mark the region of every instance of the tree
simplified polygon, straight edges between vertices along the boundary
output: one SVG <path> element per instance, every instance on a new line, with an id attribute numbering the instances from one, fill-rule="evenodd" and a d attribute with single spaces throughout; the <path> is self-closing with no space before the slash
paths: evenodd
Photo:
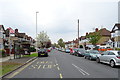
<path id="1" fill-rule="evenodd" d="M 41 32 L 37 35 L 37 47 L 47 47 L 47 48 L 51 46 L 51 41 L 48 36 L 46 32 L 43 31 Z"/>
<path id="2" fill-rule="evenodd" d="M 87 35 L 87 37 L 90 43 L 92 43 L 95 47 L 98 41 L 99 41 L 101 37 L 100 32 L 94 32 L 94 33 Z"/>
<path id="3" fill-rule="evenodd" d="M 64 47 L 65 49 L 65 44 L 62 38 L 61 37 L 58 41 L 58 44 L 60 47 Z"/>
<path id="4" fill-rule="evenodd" d="M 54 43 L 53 46 L 59 48 L 58 44 Z"/>

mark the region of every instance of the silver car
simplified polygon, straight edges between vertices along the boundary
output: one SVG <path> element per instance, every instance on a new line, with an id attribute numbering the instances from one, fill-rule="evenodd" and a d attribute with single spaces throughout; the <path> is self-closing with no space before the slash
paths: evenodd
<path id="1" fill-rule="evenodd" d="M 109 64 L 111 67 L 120 66 L 120 51 L 110 50 L 111 51 L 107 51 L 103 52 L 99 57 L 98 55 L 96 61 L 99 63 L 100 62 Z"/>

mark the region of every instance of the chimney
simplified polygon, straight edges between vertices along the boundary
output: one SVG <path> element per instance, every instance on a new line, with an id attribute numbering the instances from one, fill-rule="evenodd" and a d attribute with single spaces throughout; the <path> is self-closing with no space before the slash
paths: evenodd
<path id="1" fill-rule="evenodd" d="M 18 33 L 18 29 L 15 29 L 15 33 Z"/>
<path id="2" fill-rule="evenodd" d="M 87 37 L 88 33 L 88 31 L 86 34 Z"/>
<path id="3" fill-rule="evenodd" d="M 98 32 L 98 28 L 97 29 L 96 27 L 95 32 Z"/>

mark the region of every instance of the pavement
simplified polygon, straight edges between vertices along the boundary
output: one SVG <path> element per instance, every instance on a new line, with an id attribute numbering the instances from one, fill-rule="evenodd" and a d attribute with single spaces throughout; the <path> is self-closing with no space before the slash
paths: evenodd
<path id="1" fill-rule="evenodd" d="M 10 56 L 0 58 L 0 62 L 4 62 L 10 60 L 10 59 L 14 59 L 14 55 L 13 54 Z"/>
<path id="2" fill-rule="evenodd" d="M 118 78 L 118 72 L 119 68 L 112 68 L 108 65 L 95 62 L 97 61 L 92 61 L 82 58 L 84 57 L 79 57 L 71 55 L 68 54 L 70 53 L 66 53 L 55 50 L 53 50 L 49 53 L 49 57 L 39 57 L 30 63 L 22 67 L 21 69 L 17 70 L 14 72 L 5 77 L 6 78 L 62 78 L 60 79 L 65 78 Z"/>

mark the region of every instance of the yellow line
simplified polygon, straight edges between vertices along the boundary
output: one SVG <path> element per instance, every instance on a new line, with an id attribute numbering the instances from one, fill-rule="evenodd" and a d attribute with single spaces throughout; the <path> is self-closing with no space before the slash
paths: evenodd
<path id="1" fill-rule="evenodd" d="M 57 67 L 58 70 L 61 70 L 59 69 L 61 68 Z"/>
<path id="2" fill-rule="evenodd" d="M 48 63 L 48 61 L 45 62 Z"/>
<path id="3" fill-rule="evenodd" d="M 34 68 L 35 68 L 33 65 L 31 66 Z"/>
<path id="4" fill-rule="evenodd" d="M 39 62 L 36 63 L 39 64 Z"/>
<path id="5" fill-rule="evenodd" d="M 9 77 L 7 78 L 12 78 L 13 77 L 19 73 L 31 64 L 37 60 L 36 58 L 35 60 L 29 63 L 21 68 L 16 72 Z"/>
<path id="6" fill-rule="evenodd" d="M 62 74 L 60 72 L 60 78 L 63 78 Z"/>
<path id="7" fill-rule="evenodd" d="M 41 65 L 39 65 L 38 69 L 40 69 Z"/>

